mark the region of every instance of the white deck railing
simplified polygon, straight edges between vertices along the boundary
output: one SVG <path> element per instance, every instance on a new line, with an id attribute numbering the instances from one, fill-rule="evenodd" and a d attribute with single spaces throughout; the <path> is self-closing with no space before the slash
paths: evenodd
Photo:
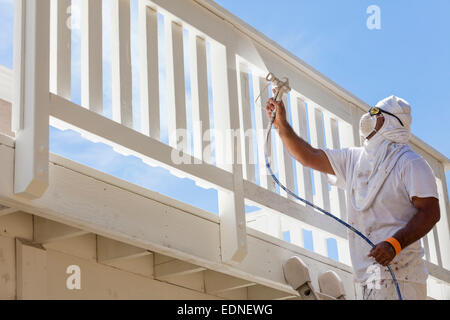
<path id="1" fill-rule="evenodd" d="M 214 126 L 216 135 L 231 130 L 262 132 L 268 122 L 261 105 L 269 98 L 269 90 L 264 90 L 266 73 L 270 71 L 281 77 L 288 77 L 293 90 L 285 102 L 289 107 L 292 126 L 300 136 L 311 141 L 313 146 L 335 148 L 359 145 L 358 121 L 361 115 L 368 110 L 368 106 L 238 19 L 208 0 L 169 0 L 139 1 L 140 89 L 140 133 L 133 128 L 131 47 L 130 34 L 130 0 L 111 0 L 113 120 L 103 116 L 102 87 L 102 0 L 82 0 L 81 23 L 82 54 L 81 69 L 81 107 L 70 101 L 71 31 L 66 25 L 70 0 L 16 0 L 15 89 L 13 128 L 18 132 L 16 146 L 15 193 L 32 198 L 41 196 L 48 185 L 49 125 L 77 130 L 90 139 L 110 144 L 119 152 L 135 155 L 147 163 L 168 168 L 176 175 L 191 178 L 202 186 L 218 189 L 222 259 L 229 263 L 241 262 L 247 251 L 247 236 L 244 204 L 252 204 L 270 211 L 283 214 L 312 227 L 319 254 L 327 255 L 325 239 L 331 237 L 337 240 L 339 250 L 347 250 L 347 231 L 325 216 L 275 190 L 263 164 L 263 135 L 253 135 L 249 139 L 240 133 L 235 141 L 234 162 L 227 162 L 229 150 L 225 139 L 214 139 L 215 162 L 210 160 L 210 152 L 203 153 L 208 143 L 202 139 L 204 132 Z M 307 199 L 346 219 L 345 192 L 328 186 L 325 176 L 294 163 L 275 134 L 276 168 L 281 182 Z M 449 209 L 445 172 L 449 165 L 447 158 L 414 137 L 411 145 L 427 159 L 436 174 L 439 189 L 442 219 L 424 241 L 427 258 L 435 273 L 450 282 L 447 272 L 450 268 Z M 193 151 L 185 156 L 186 162 L 195 164 L 175 164 L 172 158 L 173 151 L 189 151 L 186 141 L 177 141 L 176 136 L 169 136 L 169 145 L 161 142 L 160 118 L 162 113 L 168 113 L 168 133 L 187 128 L 187 118 L 194 124 L 202 123 L 202 129 L 193 131 Z M 164 37 L 167 81 L 167 109 L 161 109 L 158 38 L 162 33 Z M 186 102 L 184 52 L 189 52 L 191 112 L 187 113 Z M 164 30 L 158 30 L 158 14 L 164 17 Z M 255 105 L 252 101 L 260 91 L 262 96 Z M 255 153 L 258 166 L 249 161 Z M 210 123 L 210 104 L 214 122 Z M 190 41 L 183 41 L 187 33 Z"/>

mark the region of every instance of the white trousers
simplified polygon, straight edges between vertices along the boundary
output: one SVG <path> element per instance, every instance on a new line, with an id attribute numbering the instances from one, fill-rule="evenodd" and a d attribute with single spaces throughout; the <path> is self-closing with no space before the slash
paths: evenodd
<path id="1" fill-rule="evenodd" d="M 375 281 L 369 284 L 362 285 L 363 300 L 398 300 L 398 296 L 396 288 L 392 279 L 384 279 Z M 427 300 L 427 288 L 426 283 L 418 283 L 406 281 L 398 281 L 399 287 L 403 300 Z"/>

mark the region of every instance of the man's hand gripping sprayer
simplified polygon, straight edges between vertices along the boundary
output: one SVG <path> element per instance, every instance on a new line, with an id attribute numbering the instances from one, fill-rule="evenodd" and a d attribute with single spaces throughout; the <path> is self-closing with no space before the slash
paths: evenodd
<path id="1" fill-rule="evenodd" d="M 273 73 L 269 73 L 266 77 L 266 81 L 273 86 L 274 100 L 277 102 L 282 102 L 283 96 L 291 91 L 289 84 L 289 80 L 285 77 L 285 81 L 282 81 L 276 77 Z M 270 139 L 272 126 L 275 120 L 277 111 L 277 106 L 275 106 L 271 113 L 271 118 L 268 124 L 266 140 L 265 147 L 266 165 L 270 167 L 270 163 L 269 159 L 271 159 L 269 156 L 269 148 L 271 140 Z"/>
<path id="2" fill-rule="evenodd" d="M 267 81 L 273 85 L 274 91 L 275 97 L 274 95 L 274 100 L 277 102 L 281 102 L 284 95 L 290 92 L 291 90 L 290 86 L 289 85 L 289 81 L 286 77 L 284 82 L 275 77 L 274 73 L 269 73 L 266 78 Z M 274 124 L 273 123 L 275 119 L 277 108 L 276 110 L 276 106 L 272 112 L 271 124 Z"/>
<path id="3" fill-rule="evenodd" d="M 277 106 L 275 106 L 271 113 L 271 118 L 268 125 L 265 147 L 264 146 L 265 154 L 266 167 L 272 178 L 282 189 L 295 198 L 319 211 L 332 218 L 354 232 L 369 244 L 373 249 L 377 246 L 359 231 L 352 226 L 327 211 L 300 197 L 287 188 L 280 182 L 272 171 L 269 159 L 269 147 L 271 139 L 271 129 L 276 117 L 277 110 Z M 275 102 L 282 102 L 283 96 L 291 91 L 289 84 L 289 81 L 286 77 L 284 82 L 276 77 L 273 73 L 269 73 L 266 78 L 268 85 L 272 84 L 273 88 L 274 98 Z M 401 294 L 397 280 L 390 266 L 387 266 L 395 285 L 399 299 L 402 300 Z"/>

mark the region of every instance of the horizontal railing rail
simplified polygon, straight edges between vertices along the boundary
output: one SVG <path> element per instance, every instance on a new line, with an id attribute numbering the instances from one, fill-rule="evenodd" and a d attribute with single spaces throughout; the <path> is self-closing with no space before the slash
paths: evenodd
<path id="1" fill-rule="evenodd" d="M 263 106 L 272 93 L 266 86 L 265 75 L 269 70 L 280 77 L 288 77 L 293 90 L 285 99 L 290 121 L 296 133 L 317 148 L 340 148 L 360 145 L 358 125 L 360 116 L 369 109 L 367 105 L 211 1 L 203 0 L 168 0 L 138 1 L 138 33 L 132 33 L 132 8 L 130 0 L 111 0 L 108 15 L 110 20 L 111 56 L 112 118 L 105 117 L 103 62 L 106 49 L 101 41 L 104 31 L 105 2 L 101 0 L 81 0 L 81 105 L 71 100 L 72 29 L 67 25 L 70 0 L 17 0 L 16 17 L 15 66 L 14 129 L 22 133 L 17 137 L 15 193 L 32 198 L 41 196 L 48 184 L 49 124 L 62 129 L 73 129 L 89 139 L 112 145 L 117 152 L 138 157 L 148 164 L 168 168 L 175 176 L 188 177 L 201 186 L 218 189 L 222 258 L 225 263 L 239 263 L 247 255 L 246 203 L 292 218 L 312 228 L 319 253 L 327 256 L 326 238 L 335 237 L 341 262 L 349 263 L 346 230 L 315 210 L 305 206 L 274 186 L 264 166 L 263 144 L 267 119 Z M 345 192 L 328 184 L 325 176 L 293 161 L 275 133 L 273 148 L 277 173 L 281 182 L 309 201 L 346 219 Z M 449 206 L 445 172 L 450 163 L 446 157 L 414 137 L 411 145 L 428 161 L 436 176 L 439 191 L 442 216 L 441 221 L 423 241 L 428 261 L 439 268 L 450 271 Z M 138 37 L 138 62 L 132 59 L 132 35 Z M 184 130 L 192 136 L 192 145 L 175 134 Z M 139 87 L 139 107 L 133 109 L 133 97 Z M 133 76 L 133 64 L 139 71 L 138 84 Z M 174 160 L 174 154 L 182 155 L 183 164 Z M 166 141 L 163 132 L 169 132 Z"/>

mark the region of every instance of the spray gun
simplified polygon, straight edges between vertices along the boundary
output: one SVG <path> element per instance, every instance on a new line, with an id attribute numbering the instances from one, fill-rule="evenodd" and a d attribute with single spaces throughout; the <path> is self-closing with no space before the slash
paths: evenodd
<path id="1" fill-rule="evenodd" d="M 283 98 L 283 96 L 291 91 L 291 89 L 289 85 L 289 81 L 286 77 L 284 81 L 282 81 L 276 77 L 273 73 L 269 73 L 266 77 L 266 82 L 267 80 L 269 84 L 271 83 L 273 87 L 274 95 L 274 100 L 277 102 L 281 102 Z M 270 127 L 272 125 L 275 119 L 275 118 L 277 110 L 276 106 L 272 112 L 272 114 L 270 123 Z"/>
<path id="2" fill-rule="evenodd" d="M 273 73 L 269 73 L 266 77 L 267 85 L 263 90 L 266 90 L 271 83 L 273 87 L 274 99 L 277 102 L 282 102 L 283 96 L 291 91 L 289 84 L 289 80 L 285 77 L 283 81 L 277 78 Z M 271 118 L 268 124 L 267 130 L 266 142 L 264 148 L 266 159 L 267 165 L 270 166 L 270 160 L 269 151 L 271 150 L 270 143 L 271 129 L 276 117 L 277 108 L 276 105 L 274 109 L 271 113 Z M 261 93 L 255 101 L 255 102 L 261 97 Z"/>

